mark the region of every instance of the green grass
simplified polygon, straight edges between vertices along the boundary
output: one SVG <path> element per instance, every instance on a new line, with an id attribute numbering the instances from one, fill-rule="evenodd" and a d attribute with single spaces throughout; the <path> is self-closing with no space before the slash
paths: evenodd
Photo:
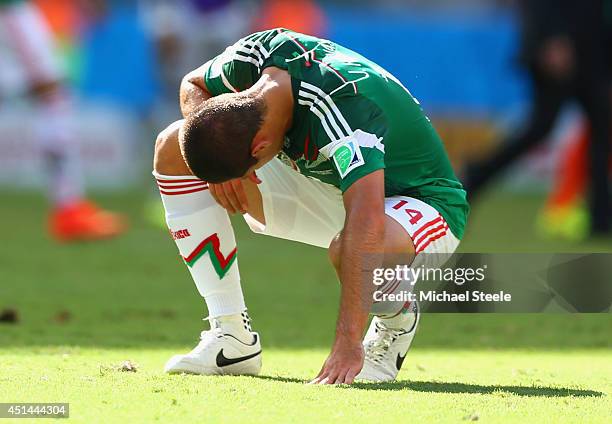
<path id="1" fill-rule="evenodd" d="M 250 234 L 241 221 L 236 220 L 243 285 L 255 328 L 262 334 L 264 368 L 259 378 L 233 377 L 164 376 L 161 368 L 170 355 L 192 348 L 203 325 L 205 309 L 167 233 L 142 223 L 143 196 L 127 195 L 101 197 L 103 203 L 129 213 L 133 227 L 126 237 L 106 243 L 60 246 L 44 237 L 44 200 L 32 195 L 4 194 L 0 217 L 4 225 L 0 247 L 0 308 L 13 307 L 21 315 L 18 324 L 0 324 L 0 402 L 71 402 L 71 422 L 290 422 L 387 422 L 393 420 L 404 422 L 458 422 L 477 419 L 483 422 L 608 422 L 612 411 L 612 356 L 611 349 L 612 319 L 611 315 L 464 315 L 448 314 L 426 315 L 397 382 L 388 384 L 363 384 L 350 387 L 315 387 L 302 384 L 317 373 L 332 341 L 339 289 L 323 250 Z M 473 214 L 462 251 L 547 252 L 612 252 L 610 240 L 573 244 L 539 240 L 531 234 L 539 199 L 528 196 L 495 195 L 486 197 Z M 127 359 L 139 364 L 137 372 L 120 372 L 116 366 Z"/>

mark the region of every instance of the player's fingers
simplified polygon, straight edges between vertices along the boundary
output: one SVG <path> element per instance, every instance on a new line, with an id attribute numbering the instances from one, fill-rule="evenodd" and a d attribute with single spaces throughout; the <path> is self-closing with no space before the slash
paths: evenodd
<path id="1" fill-rule="evenodd" d="M 232 186 L 233 186 L 234 191 L 236 194 L 243 213 L 247 213 L 246 212 L 248 208 L 248 202 L 244 189 L 242 182 L 238 179 L 230 181 Z"/>
<path id="2" fill-rule="evenodd" d="M 314 380 L 313 379 L 314 384 L 332 384 L 335 380 L 337 376 L 337 372 L 335 372 L 334 368 L 331 366 L 326 365 L 324 368 L 323 372 Z"/>
<path id="3" fill-rule="evenodd" d="M 345 370 L 341 370 L 333 383 L 334 384 L 344 384 L 346 379 L 346 376 L 349 370 L 347 369 Z"/>
<path id="4" fill-rule="evenodd" d="M 234 211 L 233 213 L 243 210 L 238 199 L 237 195 L 234 190 L 233 186 L 231 182 L 227 182 L 223 184 L 224 191 L 227 199 L 227 200 L 231 206 Z"/>
<path id="5" fill-rule="evenodd" d="M 255 171 L 253 171 L 247 178 L 254 183 L 258 185 L 261 184 L 262 181 L 260 180 Z"/>
<path id="6" fill-rule="evenodd" d="M 327 384 L 329 377 L 327 374 L 325 374 L 313 380 L 308 384 L 318 385 L 321 384 Z"/>
<path id="7" fill-rule="evenodd" d="M 321 375 L 316 377 L 307 384 L 318 384 L 325 376 L 325 374 L 323 374 Z"/>
<path id="8" fill-rule="evenodd" d="M 359 372 L 360 371 L 354 368 L 351 368 L 347 373 L 345 377 L 344 382 L 346 384 L 353 384 L 354 381 Z"/>
<path id="9" fill-rule="evenodd" d="M 328 361 L 327 358 L 323 365 L 321 369 L 318 374 L 317 373 L 316 379 L 319 379 L 323 374 L 327 372 L 328 366 Z"/>
<path id="10" fill-rule="evenodd" d="M 335 383 L 336 379 L 338 378 L 338 374 L 339 374 L 337 370 L 331 370 L 326 377 L 321 380 L 318 384 L 326 385 L 330 385 Z"/>
<path id="11" fill-rule="evenodd" d="M 322 369 L 317 376 L 308 383 L 309 384 L 318 384 L 319 381 L 323 378 L 325 374 L 324 369 Z"/>
<path id="12" fill-rule="evenodd" d="M 230 213 L 235 213 L 235 211 L 231 204 L 227 198 L 223 185 L 216 185 L 216 192 L 219 204 L 224 208 Z"/>
<path id="13" fill-rule="evenodd" d="M 327 374 L 327 365 L 326 367 L 327 362 L 327 360 L 315 378 L 308 383 L 311 384 L 318 384 Z"/>
<path id="14" fill-rule="evenodd" d="M 209 190 L 214 200 L 219 204 L 220 204 L 216 191 L 217 189 L 215 184 L 210 184 L 209 182 Z"/>

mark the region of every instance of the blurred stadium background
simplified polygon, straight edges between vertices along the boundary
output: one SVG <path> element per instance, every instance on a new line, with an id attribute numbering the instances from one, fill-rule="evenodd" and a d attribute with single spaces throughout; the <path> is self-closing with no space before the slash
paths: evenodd
<path id="1" fill-rule="evenodd" d="M 486 155 L 503 133 L 516 132 L 528 112 L 530 101 L 529 82 L 518 62 L 520 38 L 518 17 L 512 2 L 488 0 L 382 1 L 267 1 L 193 0 L 178 1 L 148 0 L 130 1 L 36 0 L 54 32 L 65 67 L 79 99 L 78 117 L 81 151 L 89 184 L 106 189 L 133 189 L 130 185 L 148 178 L 150 147 L 157 131 L 178 115 L 176 98 L 178 83 L 185 72 L 202 63 L 245 34 L 264 27 L 282 26 L 327 37 L 350 47 L 381 64 L 402 80 L 422 103 L 440 131 L 458 171 L 468 161 Z M 4 61 L 0 77 L 4 89 L 0 109 L 0 186 L 15 189 L 40 187 L 45 182 L 34 136 L 21 122 L 32 113 L 23 99 L 24 80 L 10 68 L 10 61 Z M 521 172 L 509 173 L 512 185 L 523 190 L 544 190 L 552 172 L 558 150 L 554 141 L 538 150 L 520 164 Z M 574 110 L 570 106 L 558 131 L 562 133 L 572 127 Z"/>

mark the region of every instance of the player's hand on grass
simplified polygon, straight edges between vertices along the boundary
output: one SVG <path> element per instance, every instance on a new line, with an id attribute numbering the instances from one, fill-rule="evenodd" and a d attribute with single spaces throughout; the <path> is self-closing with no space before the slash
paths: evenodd
<path id="1" fill-rule="evenodd" d="M 360 340 L 352 342 L 337 340 L 330 354 L 316 378 L 309 383 L 312 384 L 352 384 L 355 378 L 362 369 L 364 362 L 364 350 Z"/>

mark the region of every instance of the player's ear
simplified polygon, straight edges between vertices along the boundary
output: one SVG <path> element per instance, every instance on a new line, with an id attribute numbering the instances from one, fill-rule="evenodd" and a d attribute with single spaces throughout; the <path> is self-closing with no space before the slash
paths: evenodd
<path id="1" fill-rule="evenodd" d="M 271 146 L 270 142 L 264 139 L 259 139 L 261 140 L 254 140 L 251 147 L 251 155 L 256 158 L 260 159 L 263 153 Z"/>

